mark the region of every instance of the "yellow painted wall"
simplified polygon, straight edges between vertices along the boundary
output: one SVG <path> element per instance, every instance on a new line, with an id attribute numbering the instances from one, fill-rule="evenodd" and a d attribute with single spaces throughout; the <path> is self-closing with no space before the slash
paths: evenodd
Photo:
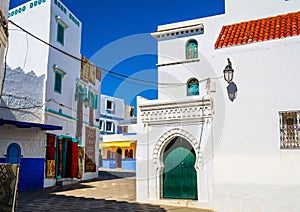
<path id="1" fill-rule="evenodd" d="M 125 155 L 125 151 L 128 150 L 128 154 L 131 148 L 133 151 L 133 158 L 136 158 L 136 143 L 133 143 L 129 146 L 131 147 L 104 147 L 103 150 L 103 159 L 108 159 L 107 157 L 107 153 L 109 149 L 111 153 L 112 152 L 117 152 L 117 149 L 120 148 L 121 148 L 122 152 L 122 159 L 126 158 Z"/>

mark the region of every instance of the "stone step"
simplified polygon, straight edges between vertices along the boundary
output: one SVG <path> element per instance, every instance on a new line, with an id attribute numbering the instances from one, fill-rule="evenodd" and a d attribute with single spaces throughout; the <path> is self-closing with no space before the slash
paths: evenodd
<path id="1" fill-rule="evenodd" d="M 57 179 L 56 184 L 58 186 L 62 186 L 74 184 L 76 184 L 80 181 L 76 178 L 59 178 L 61 179 Z"/>

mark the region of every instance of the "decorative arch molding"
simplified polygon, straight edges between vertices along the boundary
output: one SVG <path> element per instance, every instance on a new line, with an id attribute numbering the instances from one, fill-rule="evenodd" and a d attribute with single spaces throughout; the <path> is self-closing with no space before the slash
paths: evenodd
<path id="1" fill-rule="evenodd" d="M 199 169 L 202 165 L 203 161 L 202 155 L 199 142 L 193 135 L 186 131 L 177 127 L 166 132 L 159 138 L 154 147 L 153 154 L 153 164 L 158 168 L 164 166 L 161 164 L 160 157 L 162 152 L 164 148 L 168 143 L 170 141 L 174 138 L 178 136 L 183 138 L 189 142 L 191 144 L 195 151 L 196 155 L 196 162 L 195 167 Z"/>

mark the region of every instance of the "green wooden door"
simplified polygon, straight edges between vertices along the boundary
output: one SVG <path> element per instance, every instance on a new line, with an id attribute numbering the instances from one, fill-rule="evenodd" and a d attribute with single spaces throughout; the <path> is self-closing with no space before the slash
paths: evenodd
<path id="1" fill-rule="evenodd" d="M 163 189 L 163 198 L 184 199 L 197 199 L 197 178 L 196 171 L 194 167 L 196 159 L 195 155 L 188 149 L 183 147 L 178 147 L 167 153 L 169 154 L 165 157 L 164 164 Z"/>

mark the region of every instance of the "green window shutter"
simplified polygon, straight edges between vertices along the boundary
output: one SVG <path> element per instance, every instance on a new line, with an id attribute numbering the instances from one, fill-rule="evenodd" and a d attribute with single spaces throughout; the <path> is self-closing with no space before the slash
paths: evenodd
<path id="1" fill-rule="evenodd" d="M 95 95 L 94 100 L 94 109 L 97 109 L 98 107 L 98 95 Z"/>
<path id="2" fill-rule="evenodd" d="M 65 27 L 59 22 L 57 22 L 57 42 L 58 42 L 63 45 L 64 45 L 64 37 Z"/>
<path id="3" fill-rule="evenodd" d="M 55 74 L 54 89 L 54 91 L 60 94 L 61 94 L 62 88 L 62 75 L 61 73 L 56 71 Z"/>

